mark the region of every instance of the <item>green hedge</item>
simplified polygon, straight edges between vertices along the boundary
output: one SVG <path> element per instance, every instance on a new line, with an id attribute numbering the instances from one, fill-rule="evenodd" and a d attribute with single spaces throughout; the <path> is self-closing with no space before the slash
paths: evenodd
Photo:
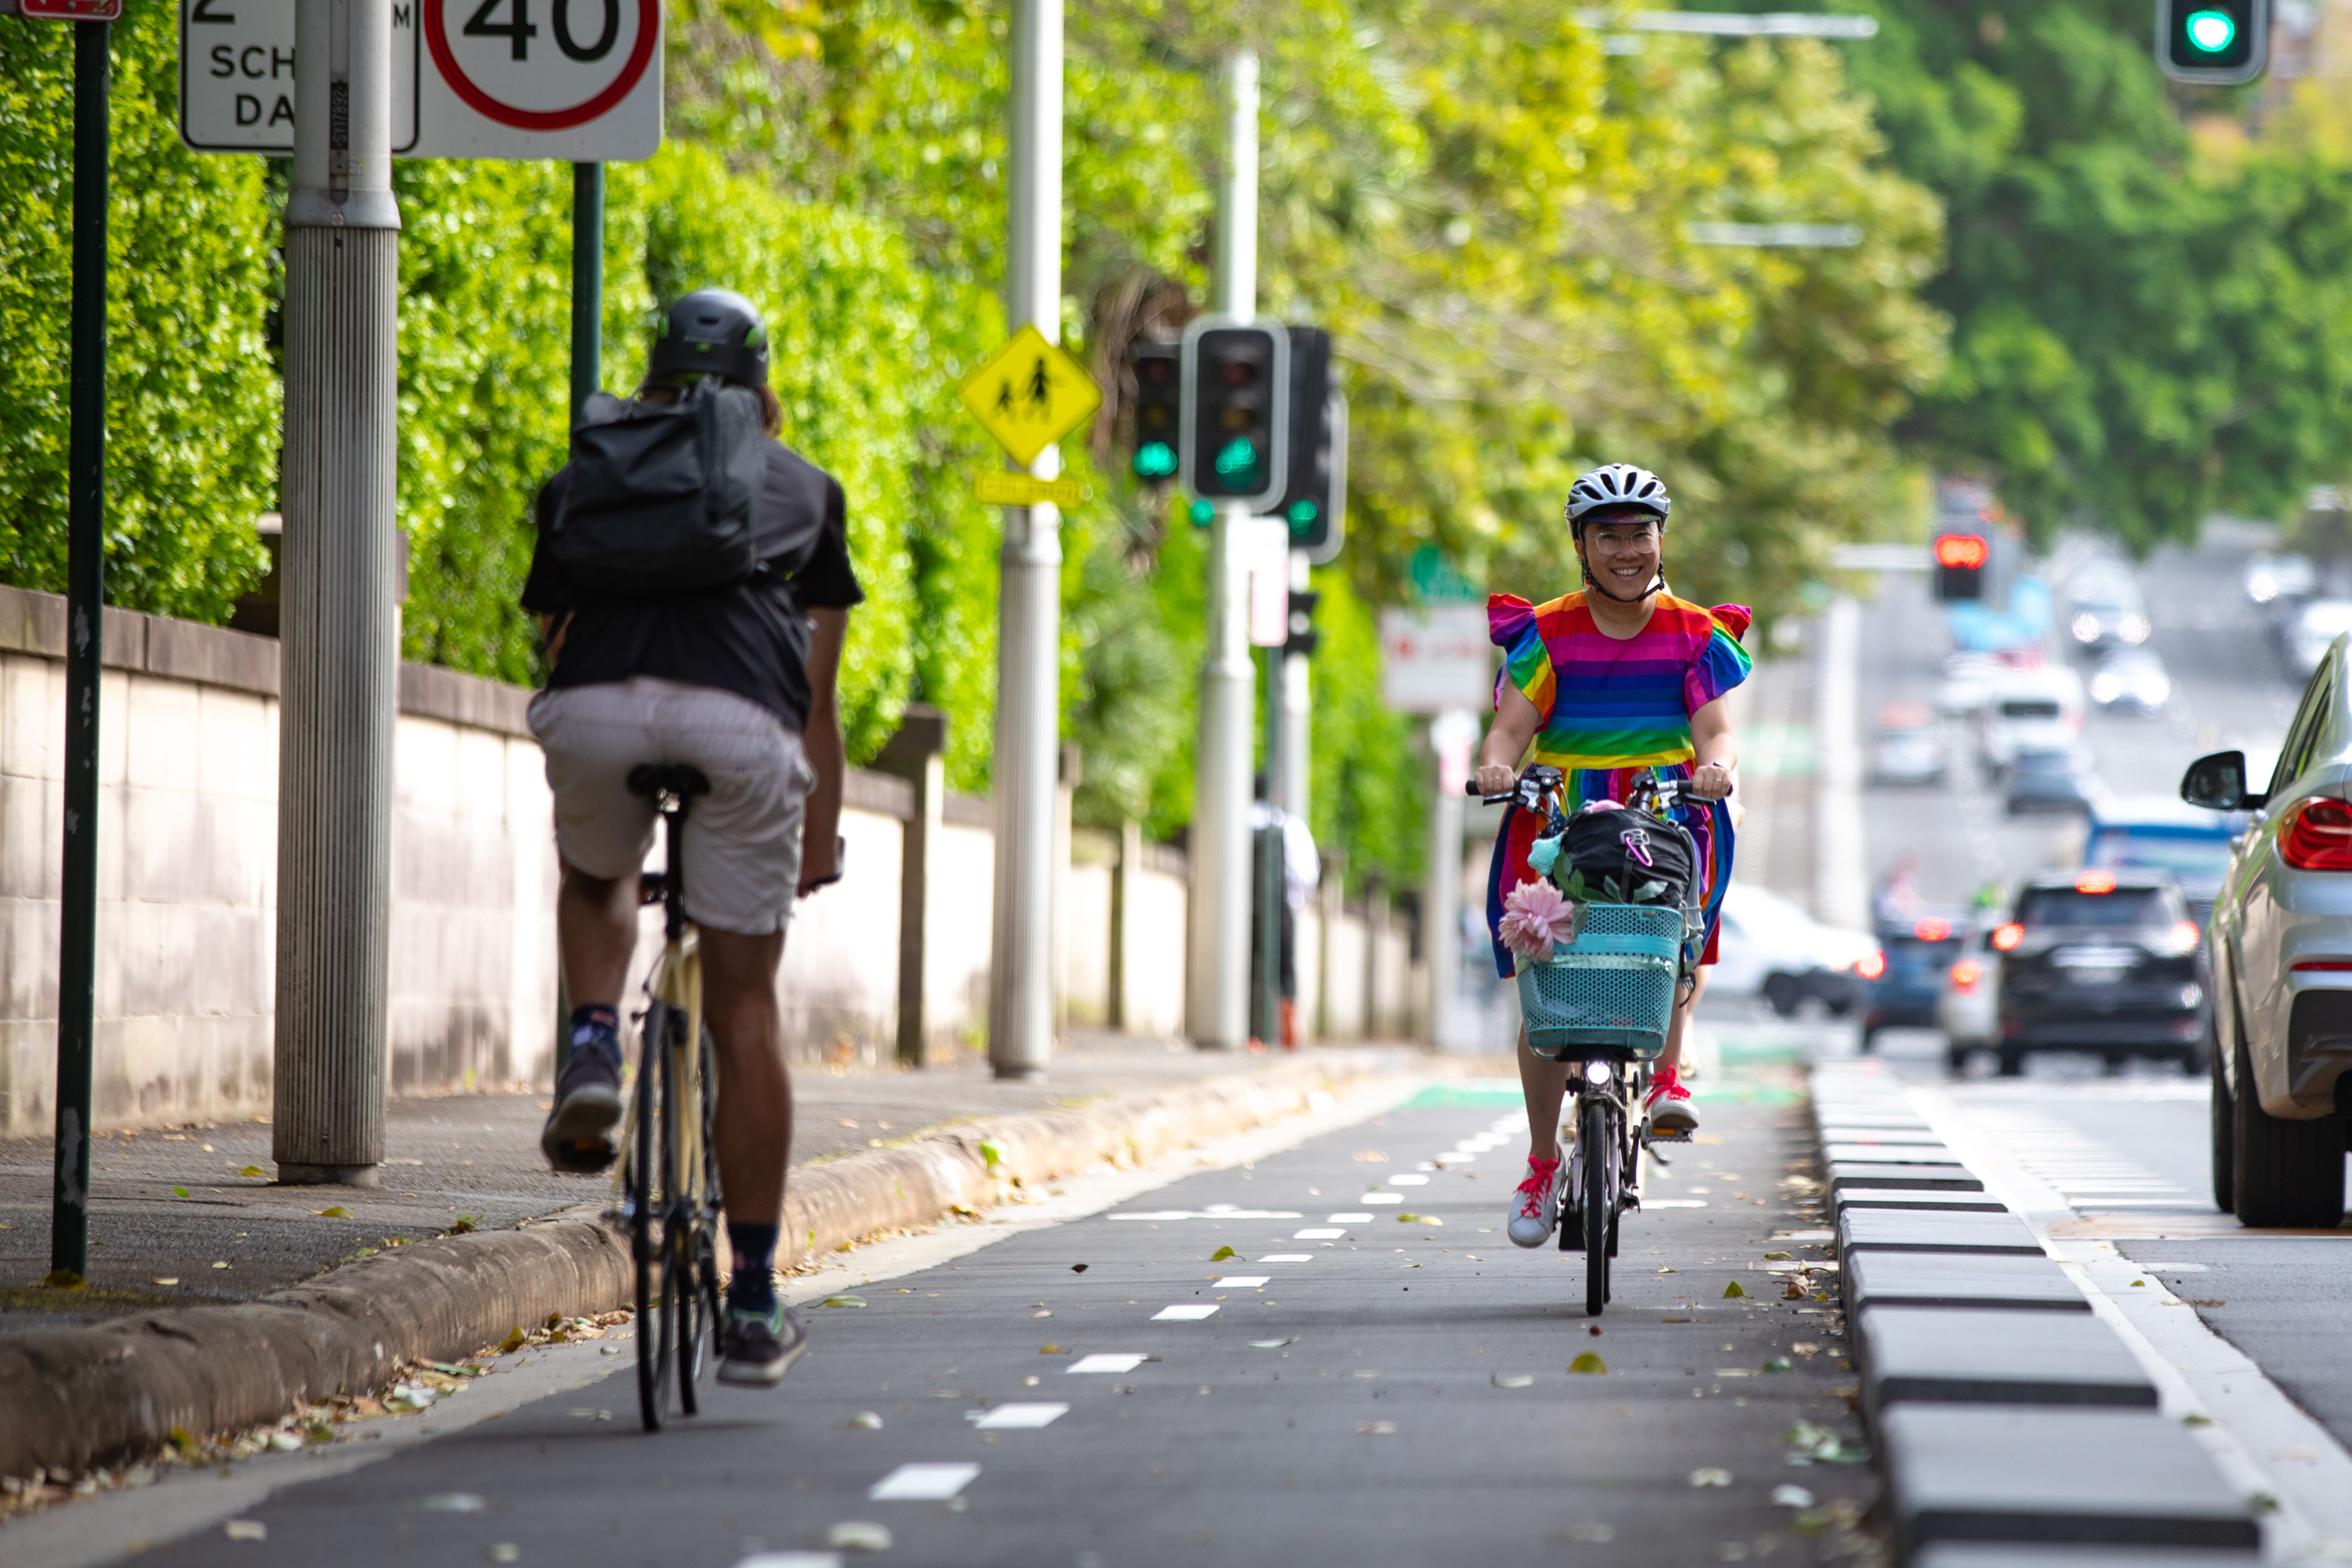
<path id="1" fill-rule="evenodd" d="M 264 327 L 276 297 L 275 227 L 260 159 L 193 156 L 176 141 L 176 41 L 172 8 L 144 3 L 114 29 L 109 241 L 106 504 L 109 598 L 119 606 L 217 622 L 265 568 L 254 518 L 276 506 L 279 387 Z M 0 18 L 0 578 L 18 586 L 62 592 L 65 568 L 72 197 L 72 26 Z"/>

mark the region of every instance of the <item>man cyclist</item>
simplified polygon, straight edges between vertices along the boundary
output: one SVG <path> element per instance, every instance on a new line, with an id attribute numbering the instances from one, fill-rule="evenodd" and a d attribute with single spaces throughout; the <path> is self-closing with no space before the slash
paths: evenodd
<path id="1" fill-rule="evenodd" d="M 656 832 L 654 803 L 625 784 L 639 764 L 690 764 L 708 777 L 710 792 L 692 801 L 682 847 L 686 911 L 698 927 L 706 1016 L 716 1049 L 715 1143 L 733 1262 L 718 1375 L 723 1383 L 773 1386 L 805 1347 L 804 1328 L 777 1298 L 772 1274 L 794 1110 L 782 1049 L 776 974 L 793 900 L 834 879 L 845 759 L 834 682 L 850 609 L 864 599 L 849 557 L 841 485 L 777 440 L 783 410 L 768 382 L 769 337 L 756 309 L 739 294 L 708 288 L 684 296 L 662 311 L 640 400 L 674 405 L 704 376 L 758 394 L 765 472 L 753 512 L 758 567 L 739 582 L 656 598 L 589 593 L 566 570 L 548 542 L 574 477 L 567 464 L 537 497 L 538 539 L 521 603 L 540 619 L 550 676 L 528 709 L 554 798 L 561 872 L 557 934 L 572 1007 L 569 1054 L 541 1141 L 557 1170 L 588 1173 L 610 1166 L 621 1107 L 620 1005 L 638 927 L 639 874 Z"/>
<path id="2" fill-rule="evenodd" d="M 1661 556 L 1672 499 L 1657 476 L 1629 464 L 1610 464 L 1577 480 L 1565 510 L 1585 588 L 1538 607 L 1513 595 L 1489 596 L 1490 637 L 1506 654 L 1496 694 L 1496 718 L 1480 749 L 1476 783 L 1489 796 L 1511 790 L 1522 761 L 1559 768 L 1565 776 L 1564 809 L 1571 813 L 1589 801 L 1627 799 L 1635 772 L 1688 781 L 1688 794 L 1705 803 L 1691 823 L 1706 919 L 1701 964 L 1713 963 L 1721 905 L 1734 849 L 1727 798 L 1738 753 L 1723 696 L 1747 677 L 1752 662 L 1738 640 L 1752 617 L 1743 606 L 1703 608 L 1665 594 Z M 1556 1137 L 1569 1065 L 1533 1054 L 1522 1040 L 1518 1055 L 1531 1137 L 1528 1175 L 1510 1199 L 1508 1234 L 1520 1246 L 1540 1246 L 1557 1222 L 1564 1182 Z M 1517 964 L 1498 933 L 1507 894 L 1534 877 L 1526 853 L 1546 824 L 1540 814 L 1507 809 L 1489 873 L 1488 921 L 1499 974 L 1509 979 Z M 1698 1121 L 1677 1070 L 1693 995 L 1677 1001 L 1645 1108 L 1650 1128 L 1664 1133 L 1688 1132 Z"/>

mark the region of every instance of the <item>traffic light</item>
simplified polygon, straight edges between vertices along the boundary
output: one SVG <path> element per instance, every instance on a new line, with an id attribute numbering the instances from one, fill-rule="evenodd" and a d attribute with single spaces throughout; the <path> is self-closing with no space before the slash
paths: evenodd
<path id="1" fill-rule="evenodd" d="M 1933 550 L 1935 573 L 1934 596 L 1938 602 L 1977 601 L 1984 598 L 1983 575 L 1991 554 L 1987 538 L 1976 533 L 1944 533 L 1934 540 Z"/>
<path id="2" fill-rule="evenodd" d="M 1288 636 L 1283 647 L 1284 654 L 1312 656 L 1319 644 L 1319 634 L 1313 626 L 1311 618 L 1320 599 L 1319 592 L 1292 590 L 1288 599 Z"/>
<path id="3" fill-rule="evenodd" d="M 1214 317 L 1196 320 L 1184 338 L 1181 380 L 1184 391 L 1179 448 L 1181 478 L 1195 496 L 1212 502 L 1241 502 L 1257 512 L 1284 495 L 1287 463 L 1289 403 L 1289 334 L 1279 323 L 1242 323 Z"/>
<path id="4" fill-rule="evenodd" d="M 1133 473 L 1147 483 L 1159 484 L 1177 476 L 1178 444 L 1181 436 L 1183 391 L 1179 345 L 1136 338 L 1129 348 L 1129 361 L 1135 376 Z"/>
<path id="5" fill-rule="evenodd" d="M 1289 524 L 1294 547 L 1304 550 L 1317 564 L 1334 558 L 1338 550 L 1344 499 L 1344 404 L 1329 390 L 1330 334 L 1310 325 L 1289 328 L 1291 362 L 1289 474 L 1284 495 L 1274 512 Z"/>
<path id="6" fill-rule="evenodd" d="M 2158 0 L 2156 56 L 2160 68 L 2173 80 L 2193 85 L 2230 86 L 2248 84 L 2263 74 L 2266 65 L 2269 0 Z"/>

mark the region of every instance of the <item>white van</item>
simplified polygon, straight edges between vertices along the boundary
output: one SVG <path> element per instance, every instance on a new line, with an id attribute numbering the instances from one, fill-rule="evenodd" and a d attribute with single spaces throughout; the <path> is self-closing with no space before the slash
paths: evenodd
<path id="1" fill-rule="evenodd" d="M 1986 768 L 1996 772 L 2006 768 L 2021 751 L 2066 752 L 2075 748 L 2083 729 L 2084 688 L 2078 673 L 2061 665 L 2045 667 L 2004 673 L 1979 711 L 1979 754 Z"/>

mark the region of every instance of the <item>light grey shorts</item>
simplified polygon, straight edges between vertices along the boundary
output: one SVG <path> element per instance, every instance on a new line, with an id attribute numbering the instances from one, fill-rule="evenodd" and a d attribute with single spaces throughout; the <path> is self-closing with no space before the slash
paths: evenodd
<path id="1" fill-rule="evenodd" d="M 528 721 L 546 755 L 547 779 L 554 797 L 557 843 L 564 861 L 594 877 L 618 879 L 640 870 L 655 840 L 653 802 L 627 789 L 628 771 L 643 763 L 692 765 L 708 776 L 712 792 L 691 802 L 684 835 L 685 906 L 691 920 L 718 929 L 754 936 L 785 930 L 798 887 L 805 800 L 815 782 L 800 736 L 768 709 L 734 692 L 637 675 L 625 682 L 540 691 L 529 705 Z"/>

